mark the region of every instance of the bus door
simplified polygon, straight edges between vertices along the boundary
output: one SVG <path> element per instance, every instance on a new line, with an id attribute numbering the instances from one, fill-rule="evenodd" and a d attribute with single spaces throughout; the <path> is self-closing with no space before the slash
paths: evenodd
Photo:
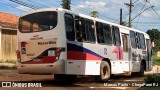
<path id="1" fill-rule="evenodd" d="M 128 34 L 122 34 L 123 48 L 123 54 L 124 58 L 123 56 L 124 63 L 123 67 L 124 73 L 126 71 L 130 71 L 130 65 L 129 52 L 129 47 L 130 49 L 129 44 L 129 38 L 128 40 L 129 36 Z"/>
<path id="2" fill-rule="evenodd" d="M 149 39 L 146 40 L 147 48 L 147 61 L 148 65 L 147 63 L 148 67 L 147 70 L 152 70 L 152 66 L 151 55 L 152 57 L 151 50 L 151 43 Z"/>
<path id="3" fill-rule="evenodd" d="M 139 67 L 140 63 L 138 57 L 138 56 L 140 52 L 138 48 L 137 47 L 138 43 L 137 45 L 137 39 L 136 32 L 132 31 L 130 31 L 130 43 L 131 41 L 130 46 L 131 47 L 129 51 L 130 55 L 130 62 L 131 60 L 130 65 L 131 63 L 130 68 L 132 72 L 139 72 L 139 69 L 140 65 Z"/>

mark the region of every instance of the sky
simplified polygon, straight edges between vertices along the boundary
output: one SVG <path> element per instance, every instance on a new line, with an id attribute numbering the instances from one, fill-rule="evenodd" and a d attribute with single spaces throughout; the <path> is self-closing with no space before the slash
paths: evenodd
<path id="1" fill-rule="evenodd" d="M 129 7 L 124 4 L 130 2 L 130 0 L 71 0 L 71 10 L 75 12 L 84 14 L 89 15 L 90 15 L 91 11 L 95 11 L 95 10 L 99 12 L 99 18 L 101 19 L 115 23 L 119 23 L 120 13 L 120 9 L 124 10 L 123 11 L 122 17 L 123 21 L 124 21 L 128 22 L 129 12 Z M 133 5 L 135 5 L 132 8 L 132 15 L 131 13 L 132 21 L 132 28 L 138 29 L 145 32 L 150 29 L 159 29 L 160 31 L 160 0 L 132 0 Z M 18 16 L 20 16 L 35 9 L 46 8 L 61 8 L 61 0 L 0 0 L 0 12 L 5 12 L 14 14 Z M 24 5 L 21 5 L 22 4 Z"/>

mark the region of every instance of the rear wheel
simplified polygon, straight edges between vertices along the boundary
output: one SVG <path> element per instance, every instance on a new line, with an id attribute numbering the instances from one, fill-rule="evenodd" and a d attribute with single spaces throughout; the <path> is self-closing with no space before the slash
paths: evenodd
<path id="1" fill-rule="evenodd" d="M 111 73 L 110 66 L 108 62 L 104 61 L 101 62 L 100 71 L 100 76 L 97 77 L 97 80 L 100 81 L 105 82 L 103 81 L 108 81 L 110 79 Z"/>

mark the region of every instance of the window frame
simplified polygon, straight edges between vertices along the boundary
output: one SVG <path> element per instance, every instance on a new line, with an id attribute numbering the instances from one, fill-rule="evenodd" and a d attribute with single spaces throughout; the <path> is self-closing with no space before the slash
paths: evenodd
<path id="1" fill-rule="evenodd" d="M 96 38 L 97 38 L 97 42 L 98 44 L 102 44 L 102 45 L 112 45 L 112 29 L 111 29 L 111 25 L 105 23 L 99 22 L 97 21 L 95 22 L 95 26 L 96 26 Z M 105 42 L 105 36 L 104 35 L 108 35 L 105 32 L 107 29 L 104 28 L 106 26 L 110 28 L 108 30 L 110 31 L 110 39 L 111 39 L 111 42 L 110 43 Z M 99 35 L 101 36 L 101 34 L 103 35 L 103 42 L 101 42 L 99 41 Z M 101 24 L 101 25 L 98 25 L 98 24 Z M 101 26 L 101 28 L 98 27 Z M 102 29 L 101 31 L 100 29 Z M 100 33 L 100 34 L 99 34 Z"/>
<path id="2" fill-rule="evenodd" d="M 129 46 L 128 35 L 127 34 L 123 34 L 122 36 L 123 48 L 123 52 L 128 52 L 129 51 L 129 47 L 128 44 Z M 126 36 L 126 45 L 125 48 L 127 49 L 124 49 L 124 39 Z M 127 47 L 126 48 L 126 46 L 127 46 Z"/>
<path id="3" fill-rule="evenodd" d="M 57 27 L 58 23 L 58 12 L 54 11 L 43 11 L 45 12 L 40 12 L 29 14 L 25 16 L 23 16 L 19 18 L 18 29 L 21 33 L 29 33 L 40 32 L 52 30 Z M 47 29 L 36 31 L 33 30 L 33 24 L 37 24 L 30 21 L 30 22 L 28 21 L 30 20 L 25 20 L 24 18 L 30 15 L 32 15 L 42 13 L 46 13 L 47 12 L 55 13 L 56 15 L 56 23 L 55 24 L 51 29 Z M 23 21 L 21 20 L 29 22 L 30 24 L 31 24 L 29 28 L 31 30 L 25 31 L 22 30 L 23 27 L 28 27 L 25 25 L 21 25 L 23 24 L 19 22 L 21 22 Z M 39 27 L 40 29 L 41 24 Z M 32 16 L 32 17 L 33 17 L 34 16 Z M 38 24 L 39 24 L 39 23 L 38 22 Z"/>
<path id="4" fill-rule="evenodd" d="M 119 27 L 115 26 L 112 26 L 112 30 L 113 42 L 114 46 L 121 46 L 121 41 L 120 31 Z M 118 40 L 119 38 L 119 43 L 120 45 L 116 45 L 115 36 L 115 30 L 118 30 L 118 38 L 119 36 Z M 118 29 L 115 29 L 116 28 Z"/>
<path id="5" fill-rule="evenodd" d="M 130 33 L 129 36 L 131 43 L 131 47 L 135 49 L 137 49 L 137 43 L 136 32 L 132 31 L 128 32 Z M 135 47 L 133 47 L 133 44 L 131 38 L 131 33 L 134 33 L 134 39 Z"/>
<path id="6" fill-rule="evenodd" d="M 75 41 L 76 39 L 75 35 L 76 37 L 75 28 L 75 24 L 73 15 L 68 13 L 65 13 L 64 16 L 65 29 L 66 35 L 66 39 L 70 41 Z M 66 15 L 68 15 L 72 17 L 73 21 L 72 30 L 73 28 L 72 33 L 73 34 L 74 32 L 74 37 L 73 35 L 74 39 L 73 40 L 69 40 L 67 36 L 69 35 L 67 35 L 66 26 Z"/>
<path id="7" fill-rule="evenodd" d="M 138 44 L 138 48 L 141 49 L 146 49 L 146 46 L 144 34 L 140 33 L 136 33 L 138 34 L 137 37 L 139 43 Z M 141 46 L 142 44 L 141 38 L 142 40 L 143 37 L 143 42 L 144 48 Z M 142 38 L 141 37 L 142 35 Z"/>
<path id="8" fill-rule="evenodd" d="M 93 43 L 96 43 L 95 31 L 95 27 L 94 22 L 93 20 L 78 16 L 75 16 L 75 21 L 74 19 L 75 23 L 75 27 L 76 35 L 76 40 L 79 42 Z M 89 23 L 90 23 L 91 28 L 90 29 L 92 28 L 93 32 L 92 33 L 94 40 L 92 41 L 91 39 L 90 41 L 88 37 L 90 37 L 90 34 L 88 32 L 92 31 L 87 29 L 86 29 L 88 23 L 88 25 L 89 26 L 88 22 Z M 82 36 L 79 36 L 80 37 L 81 37 L 82 40 L 78 40 L 77 38 L 78 38 L 78 35 L 77 33 L 81 34 Z M 91 23 L 90 22 L 94 23 L 93 24 L 93 29 Z M 77 29 L 77 24 L 79 25 L 78 28 Z M 76 21 L 77 17 L 79 20 Z M 79 24 L 81 21 L 81 25 L 80 25 Z M 84 39 L 86 40 L 83 40 Z"/>

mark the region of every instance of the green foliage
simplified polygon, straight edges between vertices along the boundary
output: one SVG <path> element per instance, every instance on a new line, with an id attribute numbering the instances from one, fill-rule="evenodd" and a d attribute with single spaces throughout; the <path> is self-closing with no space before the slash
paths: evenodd
<path id="1" fill-rule="evenodd" d="M 152 41 L 155 40 L 160 39 L 160 33 L 158 29 L 150 29 L 152 30 L 148 30 L 147 33 L 147 35 L 148 33 Z"/>
<path id="2" fill-rule="evenodd" d="M 62 8 L 70 10 L 70 8 L 71 0 L 62 0 L 62 5 L 61 3 L 62 7 Z"/>
<path id="3" fill-rule="evenodd" d="M 154 40 L 155 47 L 153 47 L 153 51 L 156 52 L 160 50 L 160 31 L 157 29 L 150 29 L 152 30 L 148 30 L 146 33 L 150 36 L 152 43 Z"/>
<path id="4" fill-rule="evenodd" d="M 91 17 L 98 18 L 99 16 L 98 17 L 99 12 L 97 11 L 93 11 L 90 13 Z"/>
<path id="5" fill-rule="evenodd" d="M 0 60 L 0 63 L 9 63 L 16 64 L 17 62 L 17 60 L 9 60 L 3 61 L 5 60 Z"/>
<path id="6" fill-rule="evenodd" d="M 128 26 L 128 23 L 125 21 L 124 20 L 121 24 L 121 25 L 126 26 Z"/>
<path id="7" fill-rule="evenodd" d="M 10 67 L 10 66 L 1 65 L 0 68 L 1 69 L 17 69 L 17 67 L 15 66 Z"/>
<path id="8" fill-rule="evenodd" d="M 159 57 L 155 55 L 152 56 L 153 60 L 153 65 L 157 65 L 160 66 L 160 57 Z"/>
<path id="9" fill-rule="evenodd" d="M 157 75 L 159 74 L 148 74 L 144 76 L 144 79 L 145 83 L 160 83 L 160 76 Z"/>

